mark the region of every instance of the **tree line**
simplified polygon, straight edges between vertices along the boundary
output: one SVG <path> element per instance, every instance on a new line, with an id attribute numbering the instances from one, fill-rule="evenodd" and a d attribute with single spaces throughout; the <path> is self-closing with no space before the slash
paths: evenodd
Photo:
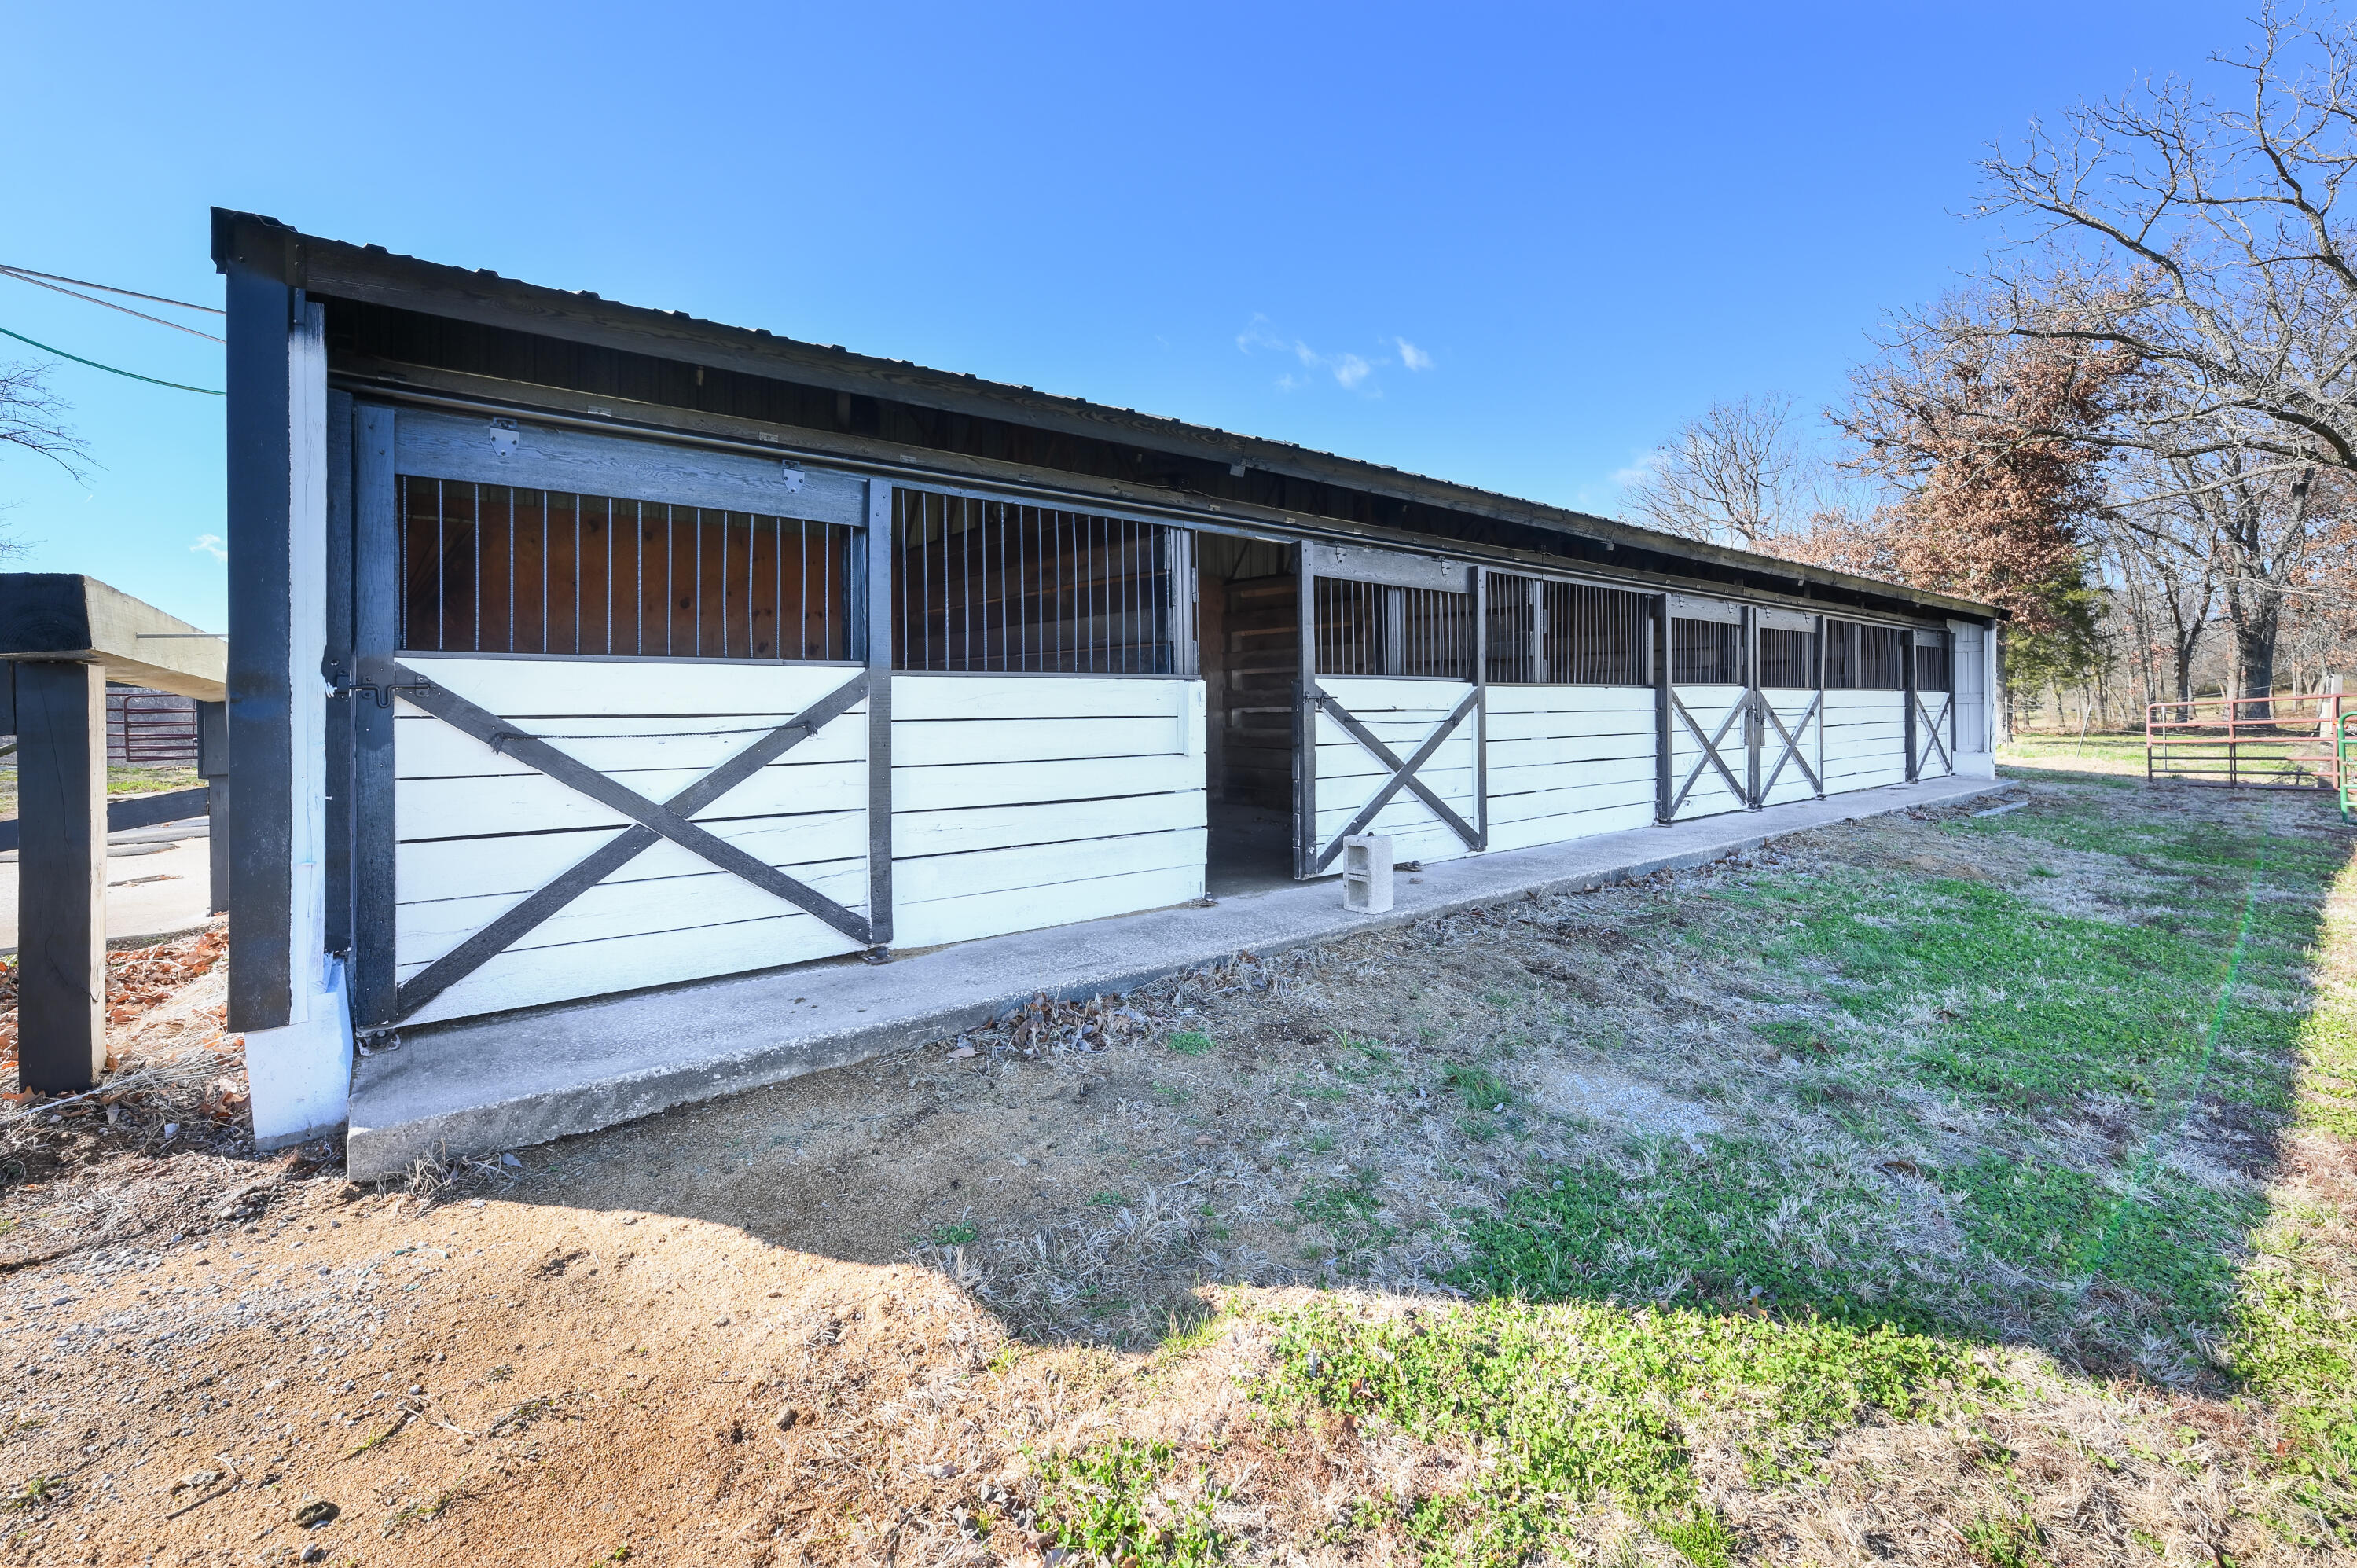
<path id="1" fill-rule="evenodd" d="M 1716 405 L 1680 429 L 1628 493 L 1624 514 L 1647 526 L 1990 602 L 2009 612 L 2005 642 L 2008 700 L 2122 678 L 2147 702 L 2188 698 L 2207 688 L 2256 699 L 2315 687 L 2327 671 L 2357 672 L 2357 236 L 2338 196 L 2357 167 L 2357 27 L 2267 9 L 2242 51 L 2213 56 L 2221 93 L 2174 78 L 2077 107 L 1982 160 L 1978 216 L 2000 231 L 1989 265 L 1943 299 L 1888 319 L 1844 400 L 1812 421 L 1787 396 L 1754 396 Z"/>

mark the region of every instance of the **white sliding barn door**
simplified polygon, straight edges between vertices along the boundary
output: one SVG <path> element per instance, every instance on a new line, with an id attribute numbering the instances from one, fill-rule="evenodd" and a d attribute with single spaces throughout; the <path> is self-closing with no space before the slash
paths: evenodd
<path id="1" fill-rule="evenodd" d="M 863 671 L 840 665 L 779 665 L 406 656 L 400 662 L 436 690 L 404 694 L 395 708 L 395 980 L 413 998 L 420 978 L 566 875 L 601 871 L 562 903 L 403 1013 L 402 1022 L 425 1023 L 748 971 L 858 950 L 869 945 L 856 927 L 868 916 L 868 730 Z M 528 736 L 648 803 L 673 802 L 734 760 L 747 776 L 709 800 L 685 802 L 683 820 L 856 919 L 845 923 L 798 905 L 514 754 Z M 410 696 L 438 703 L 451 697 L 498 720 L 509 734 L 495 745 L 413 704 Z M 777 746 L 780 731 L 801 715 L 824 716 L 787 749 L 747 771 L 748 748 Z M 644 845 L 606 870 L 593 857 L 617 857 L 633 832 Z"/>

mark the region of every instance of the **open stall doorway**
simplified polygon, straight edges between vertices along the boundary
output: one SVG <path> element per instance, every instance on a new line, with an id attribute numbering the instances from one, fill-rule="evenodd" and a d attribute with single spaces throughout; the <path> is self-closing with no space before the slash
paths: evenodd
<path id="1" fill-rule="evenodd" d="M 1281 542 L 1199 532 L 1196 538 L 1200 671 L 1206 685 L 1209 843 L 1206 892 L 1215 897 L 1267 890 L 1293 883 L 1294 786 L 1299 657 L 1297 549 Z"/>

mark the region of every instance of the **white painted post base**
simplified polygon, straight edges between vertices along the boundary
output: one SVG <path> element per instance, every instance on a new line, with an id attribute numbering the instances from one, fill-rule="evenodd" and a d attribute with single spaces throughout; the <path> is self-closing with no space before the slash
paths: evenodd
<path id="1" fill-rule="evenodd" d="M 1993 753 L 1985 752 L 1959 754 L 1954 760 L 1953 773 L 1959 778 L 1994 779 L 1996 775 L 1996 764 Z"/>
<path id="2" fill-rule="evenodd" d="M 245 1034 L 245 1052 L 256 1144 L 264 1152 L 331 1133 L 347 1121 L 353 1047 L 343 964 L 338 958 L 325 960 L 322 992 L 309 1000 L 306 1022 Z"/>
<path id="3" fill-rule="evenodd" d="M 1344 838 L 1342 858 L 1342 884 L 1345 908 L 1352 912 L 1383 913 L 1394 908 L 1393 842 L 1389 835 L 1361 834 Z"/>

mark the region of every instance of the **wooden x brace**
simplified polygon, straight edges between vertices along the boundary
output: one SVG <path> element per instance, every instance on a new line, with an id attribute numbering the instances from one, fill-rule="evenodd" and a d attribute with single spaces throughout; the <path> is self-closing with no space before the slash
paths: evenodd
<path id="1" fill-rule="evenodd" d="M 1940 725 L 1932 716 L 1919 692 L 1915 697 L 1923 732 L 1931 746 L 1924 756 L 1917 759 L 1918 772 L 1921 771 L 1922 761 L 1928 760 L 1930 752 L 1934 751 L 1938 754 L 1943 769 L 1952 773 L 1953 769 L 1953 761 L 1940 736 Z"/>
<path id="2" fill-rule="evenodd" d="M 1821 796 L 1824 793 L 1823 784 L 1801 753 L 1801 747 L 1794 732 L 1804 733 L 1824 700 L 1819 692 L 1791 730 L 1787 729 L 1770 703 L 1763 695 L 1757 698 L 1763 714 L 1783 742 L 1784 749 L 1761 787 L 1760 803 L 1764 805 L 1788 761 L 1797 765 L 1815 792 Z"/>
<path id="3" fill-rule="evenodd" d="M 1480 848 L 1480 835 L 1415 776 L 1416 772 L 1479 703 L 1480 690 L 1469 693 L 1408 759 L 1403 760 L 1330 694 L 1312 684 L 1311 700 L 1391 771 L 1388 780 L 1316 859 L 1313 869 L 1321 870 L 1340 854 L 1346 838 L 1362 832 L 1403 787 L 1409 790 L 1458 835 L 1469 848 Z"/>
<path id="4" fill-rule="evenodd" d="M 407 1017 L 660 840 L 668 840 L 819 918 L 861 943 L 873 942 L 869 921 L 688 820 L 862 700 L 867 691 L 866 671 L 765 735 L 665 802 L 656 803 L 443 687 L 393 662 L 390 681 L 399 682 L 405 701 L 517 761 L 521 761 L 630 818 L 636 823 L 397 987 L 393 1021 Z"/>
<path id="5" fill-rule="evenodd" d="M 1748 794 L 1721 757 L 1717 749 L 1731 726 L 1748 712 L 1749 694 L 1734 705 L 1714 736 L 1706 736 L 1700 725 L 1673 691 L 1669 695 L 1673 707 L 1702 746 L 1703 752 L 1671 805 L 1669 816 L 1674 818 L 1707 766 L 1716 768 L 1737 800 L 1748 801 Z"/>

